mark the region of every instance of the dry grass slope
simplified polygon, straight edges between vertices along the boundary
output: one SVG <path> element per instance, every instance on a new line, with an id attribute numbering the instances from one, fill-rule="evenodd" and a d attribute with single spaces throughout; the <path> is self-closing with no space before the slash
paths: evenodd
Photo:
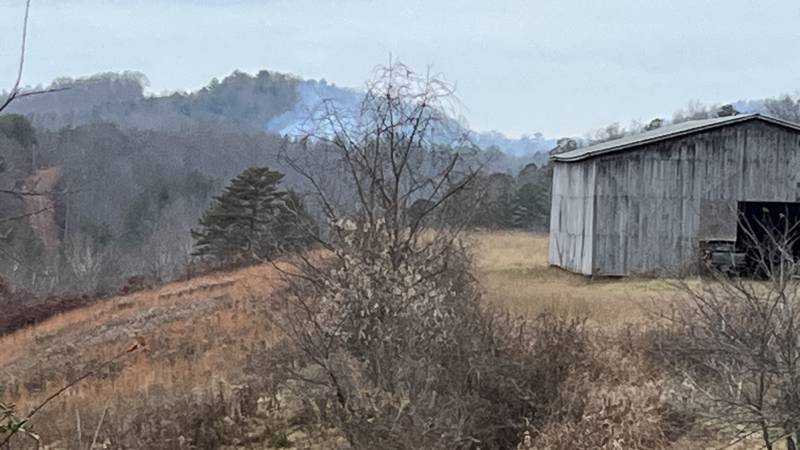
<path id="1" fill-rule="evenodd" d="M 72 388 L 37 417 L 38 429 L 46 438 L 64 441 L 74 438 L 77 417 L 82 415 L 85 426 L 92 430 L 105 408 L 106 423 L 123 423 L 127 415 L 135 414 L 137 408 L 156 409 L 186 395 L 201 396 L 205 391 L 225 389 L 237 383 L 248 355 L 272 343 L 277 335 L 256 316 L 263 313 L 263 303 L 254 300 L 270 293 L 276 286 L 278 275 L 272 266 L 257 266 L 229 273 L 212 274 L 123 297 L 112 298 L 92 306 L 64 313 L 37 325 L 0 338 L 0 392 L 3 398 L 16 402 L 21 412 L 27 411 L 49 394 L 89 368 L 119 352 L 138 338 L 147 342 L 147 349 Z"/>

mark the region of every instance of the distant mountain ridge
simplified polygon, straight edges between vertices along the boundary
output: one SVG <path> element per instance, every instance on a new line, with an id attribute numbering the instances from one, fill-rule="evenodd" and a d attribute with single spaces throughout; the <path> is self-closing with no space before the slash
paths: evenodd
<path id="1" fill-rule="evenodd" d="M 63 78 L 55 81 L 48 87 L 65 90 L 44 95 L 27 97 L 14 103 L 10 112 L 25 114 L 32 118 L 34 125 L 51 129 L 76 126 L 98 122 L 112 122 L 123 128 L 156 129 L 171 129 L 203 122 L 210 122 L 248 130 L 265 130 L 265 125 L 270 119 L 291 109 L 297 99 L 297 87 L 301 81 L 295 77 L 266 71 L 262 71 L 254 76 L 241 72 L 235 72 L 221 81 L 214 79 L 206 86 L 194 92 L 156 96 L 144 94 L 148 79 L 139 72 L 105 73 L 77 79 Z"/>
<path id="2" fill-rule="evenodd" d="M 236 71 L 222 80 L 212 79 L 208 85 L 196 91 L 186 93 L 180 92 L 167 95 L 149 95 L 145 93 L 147 78 L 139 72 L 104 73 L 76 79 L 68 78 L 57 79 L 48 87 L 66 90 L 42 96 L 27 97 L 16 102 L 10 111 L 30 116 L 35 126 L 51 129 L 76 126 L 97 122 L 111 122 L 123 128 L 154 129 L 171 129 L 187 127 L 200 122 L 253 131 L 263 131 L 291 136 L 302 135 L 308 128 L 308 120 L 312 112 L 327 98 L 346 108 L 354 108 L 360 103 L 362 93 L 357 90 L 340 87 L 322 80 L 306 80 L 294 76 L 263 70 L 254 75 Z M 547 151 L 554 147 L 556 141 L 539 133 L 517 139 L 510 138 L 497 131 L 471 133 L 476 144 L 484 149 L 496 148 L 507 154 L 543 162 Z"/>

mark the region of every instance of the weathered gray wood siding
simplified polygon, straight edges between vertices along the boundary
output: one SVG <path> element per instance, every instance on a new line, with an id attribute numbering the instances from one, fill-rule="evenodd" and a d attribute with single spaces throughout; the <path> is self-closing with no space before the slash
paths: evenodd
<path id="1" fill-rule="evenodd" d="M 700 240 L 736 238 L 737 206 L 738 201 L 798 202 L 800 174 L 800 133 L 762 121 L 754 120 L 571 163 L 555 163 L 553 209 L 557 223 L 551 224 L 551 263 L 583 273 L 619 275 L 675 272 L 688 267 L 697 260 L 697 247 Z M 567 260 L 554 258 L 553 243 L 568 247 Z M 592 242 L 593 252 L 575 251 L 578 242 Z M 581 173 L 595 186 L 590 186 L 577 180 Z M 589 206 L 588 193 L 594 191 L 594 209 Z M 585 254 L 591 262 L 591 270 L 587 271 Z"/>
<path id="2" fill-rule="evenodd" d="M 593 247 L 595 167 L 593 160 L 571 164 L 558 164 L 554 166 L 549 243 L 549 263 L 572 271 L 589 275 L 592 273 L 593 265 L 592 255 Z"/>

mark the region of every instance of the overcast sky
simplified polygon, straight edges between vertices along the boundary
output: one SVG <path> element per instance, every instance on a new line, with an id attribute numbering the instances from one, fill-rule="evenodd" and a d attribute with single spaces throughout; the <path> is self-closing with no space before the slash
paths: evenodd
<path id="1" fill-rule="evenodd" d="M 469 124 L 478 131 L 495 129 L 512 136 L 540 131 L 548 136 L 577 135 L 615 121 L 647 120 L 657 115 L 668 115 L 691 99 L 712 103 L 763 97 L 800 89 L 800 3 L 796 0 L 669 0 L 406 0 L 402 1 L 350 0 L 33 0 L 28 59 L 24 79 L 27 84 L 47 83 L 58 76 L 81 76 L 103 71 L 138 70 L 149 76 L 151 91 L 195 89 L 238 68 L 252 73 L 265 68 L 311 78 L 323 78 L 342 86 L 361 87 L 375 65 L 388 60 L 389 54 L 420 70 L 430 66 L 456 85 Z M 12 84 L 24 0 L 0 0 L 0 84 Z"/>

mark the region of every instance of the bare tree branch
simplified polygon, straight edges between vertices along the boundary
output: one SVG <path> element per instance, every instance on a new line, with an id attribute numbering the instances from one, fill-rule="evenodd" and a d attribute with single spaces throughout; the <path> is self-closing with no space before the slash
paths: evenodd
<path id="1" fill-rule="evenodd" d="M 7 108 L 20 94 L 20 85 L 22 80 L 25 58 L 27 39 L 27 31 L 29 16 L 31 0 L 26 0 L 25 10 L 22 29 L 22 34 L 19 61 L 16 79 L 7 98 L 0 105 L 0 112 Z"/>
<path id="2" fill-rule="evenodd" d="M 24 219 L 33 216 L 37 215 L 46 211 L 54 209 L 51 207 L 45 207 L 32 212 L 27 213 L 14 216 L 0 218 L 0 223 L 4 223 Z"/>

